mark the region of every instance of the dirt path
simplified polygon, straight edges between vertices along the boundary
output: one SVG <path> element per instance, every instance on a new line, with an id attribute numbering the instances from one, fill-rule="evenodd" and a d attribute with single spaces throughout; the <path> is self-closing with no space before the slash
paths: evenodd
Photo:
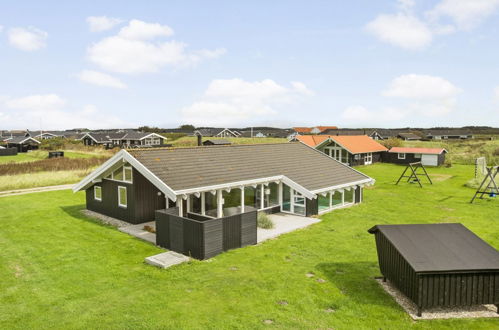
<path id="1" fill-rule="evenodd" d="M 3 197 L 19 195 L 34 193 L 52 191 L 71 189 L 74 184 L 67 184 L 65 185 L 58 185 L 54 186 L 40 187 L 24 189 L 20 189 L 5 191 L 0 191 L 0 198 Z"/>

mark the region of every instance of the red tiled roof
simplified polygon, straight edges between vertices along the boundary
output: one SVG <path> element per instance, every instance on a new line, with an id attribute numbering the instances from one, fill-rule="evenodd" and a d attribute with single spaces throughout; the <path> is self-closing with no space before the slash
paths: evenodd
<path id="1" fill-rule="evenodd" d="M 376 152 L 387 151 L 388 149 L 370 137 L 366 135 L 349 136 L 345 135 L 341 136 L 329 135 L 329 137 L 338 144 L 349 151 L 350 153 L 354 154 L 370 152 Z"/>
<path id="2" fill-rule="evenodd" d="M 311 133 L 309 132 L 313 129 L 309 127 L 293 127 L 293 130 L 299 133 Z"/>
<path id="3" fill-rule="evenodd" d="M 322 132 L 329 129 L 338 129 L 338 127 L 334 126 L 318 126 L 315 128 L 319 129 L 320 132 Z"/>
<path id="4" fill-rule="evenodd" d="M 296 139 L 305 144 L 309 146 L 314 148 L 321 143 L 328 139 L 330 137 L 327 135 L 300 135 L 296 136 Z"/>
<path id="5" fill-rule="evenodd" d="M 391 153 L 408 153 L 429 154 L 440 154 L 443 152 L 447 152 L 445 149 L 441 148 L 422 148 L 402 147 L 393 147 L 388 151 Z"/>

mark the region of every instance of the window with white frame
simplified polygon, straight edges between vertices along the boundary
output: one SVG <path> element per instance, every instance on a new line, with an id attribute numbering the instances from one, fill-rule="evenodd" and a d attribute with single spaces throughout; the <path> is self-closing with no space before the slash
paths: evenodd
<path id="1" fill-rule="evenodd" d="M 406 159 L 406 154 L 404 153 L 398 153 L 398 159 Z"/>
<path id="2" fill-rule="evenodd" d="M 372 153 L 370 152 L 371 153 L 366 153 L 364 157 L 365 162 L 368 163 L 372 163 Z"/>
<path id="3" fill-rule="evenodd" d="M 110 179 L 116 181 L 128 183 L 133 183 L 133 169 L 130 165 L 126 165 L 117 169 L 112 173 L 108 176 L 107 175 L 106 179 Z"/>
<path id="4" fill-rule="evenodd" d="M 127 188 L 122 186 L 118 186 L 118 206 L 123 208 L 127 208 Z"/>
<path id="5" fill-rule="evenodd" d="M 94 199 L 98 201 L 102 201 L 102 190 L 101 186 L 94 186 Z"/>
<path id="6" fill-rule="evenodd" d="M 414 154 L 414 158 L 419 159 L 421 159 L 421 154 Z"/>
<path id="7" fill-rule="evenodd" d="M 132 167 L 126 166 L 124 166 L 123 169 L 123 181 L 125 182 L 132 183 L 133 179 L 133 174 Z"/>

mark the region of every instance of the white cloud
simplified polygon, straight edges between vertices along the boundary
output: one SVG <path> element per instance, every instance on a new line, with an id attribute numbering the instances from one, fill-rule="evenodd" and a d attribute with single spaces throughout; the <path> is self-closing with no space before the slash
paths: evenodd
<path id="1" fill-rule="evenodd" d="M 62 108 L 67 102 L 56 94 L 44 94 L 42 95 L 38 94 L 36 95 L 32 95 L 20 98 L 8 99 L 5 103 L 8 108 L 25 110 L 42 111 L 57 109 Z"/>
<path id="2" fill-rule="evenodd" d="M 31 27 L 27 28 L 13 28 L 9 29 L 8 33 L 8 39 L 10 44 L 16 48 L 25 51 L 34 51 L 46 47 L 46 40 L 48 36 L 47 32 Z"/>
<path id="3" fill-rule="evenodd" d="M 195 64 L 205 59 L 218 57 L 225 53 L 225 49 L 205 50 L 200 50 L 192 52 L 186 52 L 186 44 L 175 41 L 153 41 L 159 37 L 164 37 L 171 36 L 174 32 L 168 27 L 163 25 L 146 23 L 136 20 L 132 20 L 127 26 L 122 28 L 117 35 L 105 38 L 89 47 L 87 51 L 88 57 L 91 61 L 106 70 L 113 72 L 132 74 L 156 72 L 166 66 L 183 66 Z"/>
<path id="4" fill-rule="evenodd" d="M 432 41 L 432 32 L 426 24 L 415 17 L 404 13 L 399 13 L 394 15 L 382 14 L 366 25 L 366 30 L 384 42 L 410 50 L 415 50 L 422 49 L 429 45 Z"/>
<path id="5" fill-rule="evenodd" d="M 4 27 L 1 25 L 0 26 L 0 33 L 3 32 Z"/>
<path id="6" fill-rule="evenodd" d="M 131 125 L 117 117 L 103 114 L 104 112 L 100 111 L 93 105 L 86 105 L 80 109 L 69 110 L 70 107 L 65 100 L 56 94 L 46 94 L 44 95 L 34 95 L 18 98 L 8 98 L 0 101 L 0 119 L 4 121 L 11 129 L 20 128 L 40 129 L 40 125 L 45 129 L 65 129 L 77 127 L 100 128 L 107 128 Z"/>
<path id="7" fill-rule="evenodd" d="M 488 17 L 495 13 L 499 7 L 499 0 L 443 0 L 434 6 L 432 9 L 420 14 L 421 18 L 414 12 L 415 4 L 415 0 L 397 0 L 397 4 L 398 12 L 394 14 L 381 14 L 366 25 L 366 30 L 382 41 L 409 50 L 420 50 L 430 45 L 436 36 L 448 35 L 456 32 L 459 30 L 469 30 L 475 27 Z M 452 24 L 447 23 L 450 17 Z"/>
<path id="8" fill-rule="evenodd" d="M 436 76 L 412 74 L 400 76 L 392 80 L 388 88 L 382 94 L 387 97 L 401 98 L 411 102 L 407 107 L 410 111 L 429 116 L 439 116 L 447 114 L 453 111 L 457 103 L 457 95 L 461 93 L 461 89 L 457 87 L 446 79 Z"/>
<path id="9" fill-rule="evenodd" d="M 392 80 L 388 88 L 383 93 L 384 96 L 421 100 L 430 100 L 454 98 L 461 90 L 446 79 L 436 76 L 413 74 L 408 74 L 406 75 L 402 75 Z"/>
<path id="10" fill-rule="evenodd" d="M 123 20 L 116 18 L 104 16 L 91 16 L 86 18 L 86 20 L 89 26 L 90 31 L 93 32 L 98 32 L 105 31 L 111 29 L 115 26 L 123 22 Z"/>
<path id="11" fill-rule="evenodd" d="M 468 30 L 473 28 L 481 23 L 485 19 L 493 14 L 499 7 L 499 0 L 443 0 L 427 13 L 430 20 L 437 20 L 443 17 L 450 17 L 459 29 Z"/>
<path id="12" fill-rule="evenodd" d="M 382 124 L 387 121 L 399 121 L 412 115 L 412 116 L 432 118 L 447 115 L 456 109 L 457 103 L 457 96 L 462 90 L 447 80 L 441 77 L 426 75 L 408 74 L 397 77 L 391 81 L 387 89 L 380 94 L 388 99 L 383 102 L 387 104 L 389 99 L 397 101 L 395 105 L 391 105 L 380 109 L 370 110 L 361 105 L 347 107 L 342 113 L 341 118 L 347 122 L 354 123 L 371 123 Z M 497 92 L 499 96 L 499 87 Z"/>
<path id="13" fill-rule="evenodd" d="M 119 31 L 118 36 L 126 39 L 137 40 L 150 40 L 159 37 L 169 37 L 173 35 L 174 31 L 169 27 L 165 25 L 161 25 L 157 23 L 148 23 L 138 20 L 133 20 L 129 21 L 129 25 L 124 27 Z"/>
<path id="14" fill-rule="evenodd" d="M 283 86 L 270 79 L 259 81 L 251 82 L 240 79 L 221 79 L 212 81 L 206 90 L 202 99 L 185 108 L 181 109 L 181 115 L 184 122 L 188 122 L 199 126 L 204 125 L 229 126 L 248 123 L 251 119 L 259 119 L 263 117 L 270 120 L 269 117 L 278 114 L 278 109 L 284 105 L 288 106 L 298 104 L 302 98 L 314 94 L 301 82 L 293 82 L 289 88 Z"/>
<path id="15" fill-rule="evenodd" d="M 78 74 L 78 78 L 82 81 L 91 84 L 104 87 L 109 87 L 113 88 L 124 89 L 128 87 L 118 79 L 110 75 L 101 72 L 89 70 L 84 70 Z"/>

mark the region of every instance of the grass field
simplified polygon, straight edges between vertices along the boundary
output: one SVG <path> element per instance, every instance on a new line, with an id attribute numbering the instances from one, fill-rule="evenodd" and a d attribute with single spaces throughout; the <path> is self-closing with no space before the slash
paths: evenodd
<path id="1" fill-rule="evenodd" d="M 449 152 L 446 156 L 446 161 L 457 164 L 474 164 L 477 157 L 486 157 L 488 165 L 499 164 L 499 139 L 493 140 L 486 140 L 472 139 L 470 140 L 421 141 L 407 141 L 403 142 L 404 146 L 417 147 L 428 147 L 432 148 L 439 147 L 444 148 Z"/>
<path id="2" fill-rule="evenodd" d="M 0 164 L 4 163 L 13 162 L 17 163 L 26 162 L 30 162 L 48 158 L 48 151 L 44 150 L 37 150 L 32 152 L 24 153 L 19 153 L 14 156 L 0 156 Z M 64 150 L 64 154 L 66 158 L 90 158 L 107 156 L 113 155 L 107 151 L 105 152 L 101 152 L 91 151 L 87 152 L 83 151 L 78 151 Z"/>
<path id="3" fill-rule="evenodd" d="M 85 170 L 58 171 L 54 172 L 41 172 L 24 174 L 10 175 L 4 175 L 0 176 L 0 191 L 40 187 L 77 183 L 92 171 L 92 169 L 87 169 Z"/>
<path id="4" fill-rule="evenodd" d="M 366 190 L 363 204 L 346 209 L 338 210 L 322 216 L 323 221 L 306 229 L 287 234 L 259 245 L 230 251 L 207 261 L 193 261 L 164 271 L 144 264 L 144 257 L 159 253 L 160 249 L 82 216 L 79 211 L 84 207 L 84 195 L 63 191 L 0 198 L 0 278 L 0 327 L 5 328 L 208 328 L 212 329 L 235 328 L 391 329 L 497 329 L 498 321 L 489 319 L 422 321 L 414 322 L 378 285 L 373 278 L 379 275 L 374 239 L 366 230 L 376 224 L 408 223 L 461 222 L 495 247 L 499 249 L 499 200 L 468 203 L 474 191 L 463 186 L 473 174 L 473 166 L 429 169 L 436 183 L 421 188 L 412 184 L 393 185 L 403 168 L 394 165 L 378 164 L 360 169 L 377 180 L 376 186 Z M 314 273 L 315 277 L 307 278 L 306 273 Z M 265 324 L 264 320 L 271 320 L 273 324 Z"/>

